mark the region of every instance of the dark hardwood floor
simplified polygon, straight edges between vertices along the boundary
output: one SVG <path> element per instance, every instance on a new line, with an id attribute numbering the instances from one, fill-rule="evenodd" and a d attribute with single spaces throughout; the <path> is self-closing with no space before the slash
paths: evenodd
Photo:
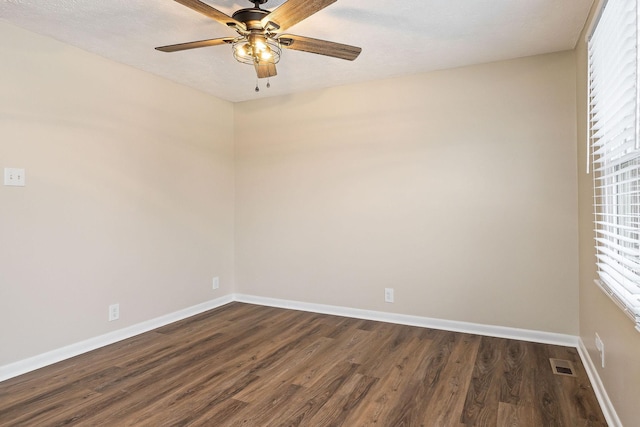
<path id="1" fill-rule="evenodd" d="M 388 427 L 413 426 L 602 426 L 606 424 L 576 350 L 572 348 L 457 333 L 232 302 L 225 306 L 27 374 L 0 383 L 0 426 L 60 426 L 64 425 L 119 426 L 380 426 Z M 575 366 L 577 377 L 553 375 L 548 358 L 569 359 Z"/>

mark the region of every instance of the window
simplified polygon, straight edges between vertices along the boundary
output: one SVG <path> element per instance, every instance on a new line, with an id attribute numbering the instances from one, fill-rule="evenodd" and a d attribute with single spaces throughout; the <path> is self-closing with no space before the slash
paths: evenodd
<path id="1" fill-rule="evenodd" d="M 589 140 L 592 171 L 594 183 L 594 215 L 596 258 L 598 273 L 597 283 L 625 312 L 636 323 L 636 329 L 640 330 L 640 126 L 638 42 L 638 0 L 608 0 L 601 10 L 601 14 L 588 41 L 589 103 L 588 109 Z"/>

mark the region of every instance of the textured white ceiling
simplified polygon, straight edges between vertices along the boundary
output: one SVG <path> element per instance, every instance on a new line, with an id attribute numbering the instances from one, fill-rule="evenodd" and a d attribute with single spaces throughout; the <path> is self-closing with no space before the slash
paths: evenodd
<path id="1" fill-rule="evenodd" d="M 172 0 L 1 0 L 0 17 L 21 27 L 59 40 L 105 57 L 164 77 L 234 102 L 390 77 L 571 49 L 575 46 L 593 0 L 340 0 L 287 30 L 291 33 L 363 47 L 360 57 L 353 62 L 291 50 L 284 50 L 278 69 L 278 76 L 271 79 L 271 89 L 266 89 L 264 80 L 260 80 L 261 92 L 254 92 L 256 81 L 253 67 L 236 62 L 228 45 L 170 53 L 157 52 L 153 47 L 204 39 L 235 36 L 234 31 Z M 230 16 L 235 10 L 254 6 L 248 0 L 202 0 Z M 270 0 L 261 7 L 272 10 L 286 0 Z"/>

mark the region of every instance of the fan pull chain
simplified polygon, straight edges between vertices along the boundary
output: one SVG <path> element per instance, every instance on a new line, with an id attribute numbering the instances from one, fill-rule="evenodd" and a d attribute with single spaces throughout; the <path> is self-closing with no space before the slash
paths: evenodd
<path id="1" fill-rule="evenodd" d="M 259 92 L 260 91 L 258 79 L 256 82 L 255 92 Z M 266 87 L 269 88 L 271 87 L 269 78 L 267 81 Z"/>

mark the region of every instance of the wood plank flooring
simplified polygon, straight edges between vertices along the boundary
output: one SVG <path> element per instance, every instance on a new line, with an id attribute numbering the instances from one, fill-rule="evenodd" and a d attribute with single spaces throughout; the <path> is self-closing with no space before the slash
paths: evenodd
<path id="1" fill-rule="evenodd" d="M 571 348 L 458 333 L 239 303 L 231 304 L 24 375 L 0 383 L 0 426 L 9 426 L 355 426 L 414 427 L 423 426 L 461 427 L 466 426 L 606 426 L 604 419 L 576 350 Z M 576 369 L 577 377 L 553 375 L 549 362 L 550 357 L 570 360 Z"/>

